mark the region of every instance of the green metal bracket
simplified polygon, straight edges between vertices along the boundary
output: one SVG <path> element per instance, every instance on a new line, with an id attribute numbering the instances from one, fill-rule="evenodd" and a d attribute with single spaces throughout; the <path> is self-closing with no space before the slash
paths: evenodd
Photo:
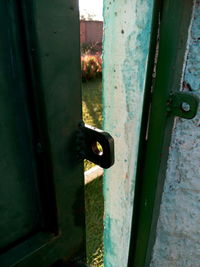
<path id="1" fill-rule="evenodd" d="M 170 95 L 169 101 L 167 103 L 167 112 L 172 115 L 187 119 L 191 119 L 194 118 L 197 112 L 198 107 L 199 103 L 199 99 L 195 96 L 188 93 L 182 92 L 177 92 L 175 93 Z"/>
<path id="2" fill-rule="evenodd" d="M 86 159 L 102 167 L 103 168 L 107 168 L 111 167 L 114 163 L 114 140 L 110 134 L 101 130 L 86 124 L 82 123 L 80 123 L 78 132 L 77 133 L 77 147 L 78 157 L 82 159 Z"/>

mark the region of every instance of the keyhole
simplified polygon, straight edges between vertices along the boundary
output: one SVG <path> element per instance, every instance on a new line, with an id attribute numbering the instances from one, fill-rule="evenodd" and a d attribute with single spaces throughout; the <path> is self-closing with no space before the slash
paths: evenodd
<path id="1" fill-rule="evenodd" d="M 103 149 L 101 145 L 98 141 L 95 141 L 92 145 L 92 151 L 96 154 L 100 156 L 104 155 L 103 154 Z"/>
<path id="2" fill-rule="evenodd" d="M 181 104 L 181 107 L 182 111 L 187 112 L 191 111 L 190 110 L 190 105 L 188 103 L 184 102 Z"/>

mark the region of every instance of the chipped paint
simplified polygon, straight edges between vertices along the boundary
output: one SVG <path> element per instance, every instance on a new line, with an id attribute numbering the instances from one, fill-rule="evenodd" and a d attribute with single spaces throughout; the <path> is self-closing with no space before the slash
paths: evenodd
<path id="1" fill-rule="evenodd" d="M 200 232 L 199 228 L 200 222 L 200 162 L 200 109 L 193 120 L 177 119 L 173 131 L 168 162 L 167 172 L 157 228 L 157 235 L 151 262 L 151 267 L 173 267 L 177 266 L 186 267 L 200 267 Z M 188 49 L 183 76 L 183 91 L 189 90 L 200 98 L 200 1 L 197 0 L 194 9 L 192 24 L 189 30 Z"/>
<path id="2" fill-rule="evenodd" d="M 154 1 L 148 0 L 104 0 L 104 51 L 103 55 L 104 63 L 104 75 L 103 79 L 104 97 L 104 122 L 105 130 L 111 133 L 115 140 L 115 165 L 105 173 L 104 180 L 105 215 L 104 248 L 105 253 L 104 266 L 114 266 L 127 267 L 127 262 L 129 245 L 131 221 L 134 195 L 136 169 L 138 149 L 143 101 L 149 49 L 153 7 Z"/>

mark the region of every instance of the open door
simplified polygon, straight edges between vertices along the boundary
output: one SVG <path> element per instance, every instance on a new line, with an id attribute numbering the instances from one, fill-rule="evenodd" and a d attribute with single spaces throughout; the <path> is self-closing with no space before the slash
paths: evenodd
<path id="1" fill-rule="evenodd" d="M 84 187 L 83 162 L 77 160 L 76 141 L 76 133 L 78 125 L 82 121 L 81 106 L 81 86 L 79 36 L 79 20 L 78 1 L 69 0 L 49 1 L 45 0 L 41 1 L 24 0 L 16 1 L 0 1 L 0 4 L 0 95 L 0 142 L 1 146 L 0 155 L 0 266 L 50 266 L 60 259 L 67 259 L 74 258 L 76 254 L 81 255 L 84 263 L 85 253 Z"/>

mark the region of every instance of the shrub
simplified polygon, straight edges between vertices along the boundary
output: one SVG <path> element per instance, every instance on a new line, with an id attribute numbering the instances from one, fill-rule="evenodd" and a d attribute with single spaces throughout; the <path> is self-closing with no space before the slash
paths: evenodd
<path id="1" fill-rule="evenodd" d="M 97 42 L 95 43 L 81 43 L 81 54 L 84 55 L 95 55 L 101 53 L 102 53 L 102 44 L 101 42 Z"/>
<path id="2" fill-rule="evenodd" d="M 93 79 L 99 77 L 101 77 L 102 73 L 102 59 L 100 53 L 96 53 L 95 55 L 82 55 L 81 58 L 81 64 L 82 80 L 84 81 Z"/>

